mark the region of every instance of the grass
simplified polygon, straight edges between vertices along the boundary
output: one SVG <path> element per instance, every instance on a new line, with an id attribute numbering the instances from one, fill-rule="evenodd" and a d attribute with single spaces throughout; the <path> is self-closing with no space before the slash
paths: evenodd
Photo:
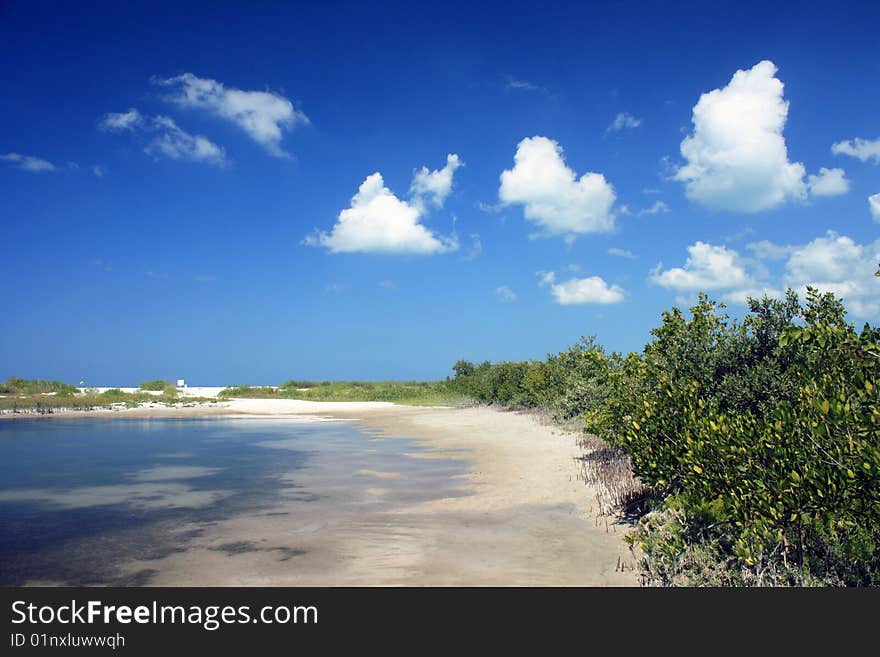
<path id="1" fill-rule="evenodd" d="M 0 386 L 0 412 L 27 413 L 52 413 L 64 410 L 90 410 L 120 405 L 130 408 L 134 408 L 145 402 L 159 403 L 167 406 L 186 405 L 214 401 L 206 398 L 178 397 L 176 389 L 165 387 L 163 395 L 157 395 L 146 392 L 127 393 L 117 388 L 100 393 L 88 390 L 82 393 L 78 391 L 76 387 L 58 382 L 33 381 L 11 378 Z"/>
<path id="2" fill-rule="evenodd" d="M 447 381 L 382 381 L 378 382 L 358 381 L 287 381 L 276 388 L 270 387 L 238 386 L 227 388 L 220 393 L 221 397 L 273 398 L 318 401 L 383 401 L 409 405 L 464 405 L 472 403 L 472 399 L 452 389 Z"/>

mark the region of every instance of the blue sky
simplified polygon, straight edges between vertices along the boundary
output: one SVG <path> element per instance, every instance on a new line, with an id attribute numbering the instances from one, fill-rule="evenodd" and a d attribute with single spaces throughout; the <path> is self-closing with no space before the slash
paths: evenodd
<path id="1" fill-rule="evenodd" d="M 591 333 L 610 350 L 640 350 L 664 308 L 688 303 L 703 289 L 741 315 L 744 297 L 813 284 L 842 294 L 856 323 L 880 320 L 880 280 L 872 277 L 880 252 L 880 184 L 880 46 L 877 3 L 771 5 L 623 3 L 610 7 L 580 3 L 383 3 L 6 3 L 0 4 L 0 199 L 0 275 L 6 283 L 5 311 L 0 317 L 0 374 L 126 386 L 146 378 L 187 378 L 192 384 L 277 383 L 288 378 L 439 378 L 461 357 L 493 360 L 539 358 Z"/>

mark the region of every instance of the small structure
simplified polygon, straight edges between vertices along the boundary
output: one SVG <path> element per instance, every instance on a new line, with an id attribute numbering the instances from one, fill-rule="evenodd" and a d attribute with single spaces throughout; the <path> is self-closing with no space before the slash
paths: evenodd
<path id="1" fill-rule="evenodd" d="M 184 379 L 179 379 L 178 378 L 176 387 L 179 388 L 185 388 L 187 387 Z"/>

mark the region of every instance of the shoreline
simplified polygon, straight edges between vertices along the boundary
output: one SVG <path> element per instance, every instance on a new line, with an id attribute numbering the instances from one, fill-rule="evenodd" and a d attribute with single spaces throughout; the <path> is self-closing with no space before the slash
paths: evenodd
<path id="1" fill-rule="evenodd" d="M 229 399 L 216 404 L 181 408 L 146 408 L 58 413 L 36 417 L 77 418 L 229 418 L 351 422 L 365 429 L 377 440 L 410 439 L 428 450 L 410 457 L 465 460 L 469 465 L 457 495 L 359 515 L 338 526 L 304 533 L 285 517 L 302 513 L 302 508 L 281 501 L 273 510 L 255 516 L 230 518 L 204 529 L 186 550 L 155 561 L 130 563 L 131 572 L 151 569 L 150 585 L 241 586 L 434 586 L 625 586 L 638 584 L 631 555 L 623 537 L 629 527 L 597 515 L 594 490 L 578 479 L 576 434 L 540 422 L 534 415 L 483 407 L 433 407 L 405 406 L 384 402 L 323 402 L 270 399 Z M 244 538 L 304 552 L 293 568 L 268 558 L 266 551 L 225 557 L 215 546 Z M 630 566 L 621 573 L 618 563 Z"/>

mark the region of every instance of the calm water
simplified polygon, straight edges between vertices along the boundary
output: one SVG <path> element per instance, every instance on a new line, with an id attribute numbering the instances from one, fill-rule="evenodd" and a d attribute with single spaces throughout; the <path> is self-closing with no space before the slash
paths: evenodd
<path id="1" fill-rule="evenodd" d="M 325 504 L 329 515 L 340 507 L 375 502 L 370 493 L 380 480 L 386 507 L 460 493 L 453 476 L 466 472 L 465 461 L 424 458 L 425 450 L 410 440 L 384 440 L 353 425 L 340 422 L 296 422 L 273 419 L 90 419 L 0 420 L 0 585 L 14 585 L 41 581 L 58 583 L 134 585 L 150 583 L 150 569 L 132 573 L 123 567 L 132 560 L 157 560 L 174 552 L 184 551 L 202 528 L 239 514 L 268 513 L 280 500 L 289 506 Z M 288 513 L 291 523 L 297 523 L 296 512 Z M 239 543 L 232 542 L 227 549 L 234 553 Z"/>

